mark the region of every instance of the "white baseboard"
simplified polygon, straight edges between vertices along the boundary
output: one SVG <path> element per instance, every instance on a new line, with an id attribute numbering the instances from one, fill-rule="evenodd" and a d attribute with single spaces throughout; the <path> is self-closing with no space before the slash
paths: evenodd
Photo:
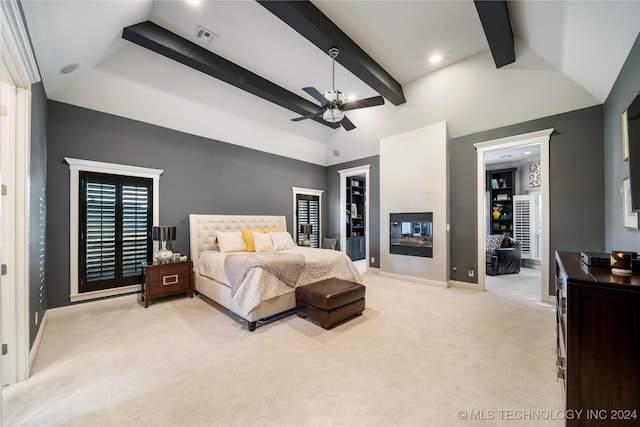
<path id="1" fill-rule="evenodd" d="M 401 275 L 399 274 L 380 271 L 378 275 L 391 278 L 422 284 L 442 288 L 448 288 L 448 282 L 441 282 L 433 280 L 427 279 L 418 278 L 411 276 Z"/>
<path id="2" fill-rule="evenodd" d="M 42 317 L 41 324 L 29 354 L 29 370 L 30 372 L 38 353 L 42 340 L 44 334 L 50 318 L 54 318 L 61 315 L 95 308 L 97 305 L 104 306 L 125 302 L 137 303 L 140 294 L 129 294 L 118 297 L 110 298 L 65 306 L 49 309 L 47 309 Z"/>
<path id="3" fill-rule="evenodd" d="M 44 310 L 46 311 L 42 317 L 39 329 L 33 344 L 30 350 L 29 357 L 29 371 L 28 376 L 32 375 L 31 374 L 31 370 L 34 364 L 35 359 L 39 350 L 40 345 L 46 328 L 48 324 L 49 319 L 48 310 Z"/>
<path id="4" fill-rule="evenodd" d="M 51 318 L 72 312 L 76 312 L 90 310 L 98 306 L 106 306 L 130 301 L 131 302 L 137 302 L 140 295 L 137 293 L 125 295 L 79 303 L 69 305 L 50 309 L 46 312 Z"/>
<path id="5" fill-rule="evenodd" d="M 463 288 L 467 289 L 471 289 L 480 291 L 480 289 L 479 284 L 475 283 L 461 281 L 451 280 L 448 282 L 450 287 Z"/>

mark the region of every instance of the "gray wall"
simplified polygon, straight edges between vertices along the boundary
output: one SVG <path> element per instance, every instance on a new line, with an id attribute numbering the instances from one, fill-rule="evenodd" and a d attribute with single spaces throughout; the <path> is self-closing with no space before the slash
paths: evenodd
<path id="1" fill-rule="evenodd" d="M 375 262 L 371 264 L 369 258 L 368 263 L 369 267 L 379 268 L 380 248 L 380 194 L 379 190 L 380 186 L 379 156 L 373 156 L 355 161 L 343 163 L 327 167 L 327 189 L 324 203 L 327 220 L 325 222 L 325 237 L 330 237 L 339 239 L 340 229 L 340 214 L 341 210 L 340 201 L 340 179 L 339 170 L 347 169 L 366 165 L 370 165 L 370 182 L 367 183 L 369 190 L 369 203 L 370 207 L 369 218 L 369 257 L 375 257 Z"/>
<path id="2" fill-rule="evenodd" d="M 325 190 L 326 172 L 324 167 L 188 134 L 132 120 L 49 100 L 48 111 L 47 214 L 47 307 L 52 308 L 69 304 L 69 171 L 63 157 L 68 157 L 153 168 L 165 170 L 160 179 L 160 221 L 162 225 L 177 226 L 177 240 L 171 245 L 174 251 L 188 254 L 188 213 L 287 215 L 287 229 L 291 230 L 293 218 L 292 186 Z"/>
<path id="3" fill-rule="evenodd" d="M 623 227 L 623 213 L 621 187 L 623 179 L 629 177 L 629 162 L 622 159 L 622 146 L 621 115 L 633 98 L 640 90 L 640 35 L 639 35 L 604 105 L 604 138 L 605 148 L 604 152 L 605 186 L 605 251 L 626 250 L 640 252 L 640 231 Z"/>
<path id="4" fill-rule="evenodd" d="M 550 249 L 549 258 L 553 263 L 555 251 L 604 251 L 604 216 L 603 109 L 601 105 L 456 138 L 450 139 L 451 207 L 451 266 L 458 266 L 458 277 L 451 271 L 451 280 L 472 281 L 465 274 L 468 268 L 478 269 L 477 263 L 476 158 L 474 143 L 551 128 L 555 129 L 550 138 Z M 550 269 L 550 295 L 555 293 L 553 277 L 555 271 Z"/>
<path id="5" fill-rule="evenodd" d="M 46 255 L 45 249 L 46 223 L 46 193 L 47 129 L 47 101 L 42 82 L 31 85 L 31 130 L 30 153 L 30 180 L 29 209 L 30 213 L 29 226 L 29 322 L 30 347 L 34 342 L 41 323 L 35 324 L 35 313 L 38 312 L 38 319 L 42 319 L 47 306 L 46 299 L 45 261 Z"/>

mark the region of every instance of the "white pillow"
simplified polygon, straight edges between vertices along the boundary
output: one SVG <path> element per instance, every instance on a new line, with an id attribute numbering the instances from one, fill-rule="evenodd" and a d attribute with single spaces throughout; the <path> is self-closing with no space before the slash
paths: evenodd
<path id="1" fill-rule="evenodd" d="M 241 232 L 224 232 L 218 231 L 216 233 L 217 237 L 218 245 L 220 252 L 233 252 L 246 251 L 246 245 Z"/>
<path id="2" fill-rule="evenodd" d="M 291 236 L 288 232 L 272 232 L 271 235 L 274 250 L 277 251 L 283 250 L 290 249 L 296 246 Z"/>
<path id="3" fill-rule="evenodd" d="M 267 233 L 253 232 L 254 241 L 255 245 L 255 252 L 271 252 L 274 250 L 271 237 L 271 233 Z"/>

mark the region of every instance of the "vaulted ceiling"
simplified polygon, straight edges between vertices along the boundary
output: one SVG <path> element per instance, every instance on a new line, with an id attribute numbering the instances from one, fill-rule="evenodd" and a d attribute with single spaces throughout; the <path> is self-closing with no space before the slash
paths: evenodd
<path id="1" fill-rule="evenodd" d="M 314 1 L 310 4 L 290 2 L 204 1 L 195 5 L 186 0 L 56 1 L 29 0 L 21 3 L 48 98 L 173 129 L 323 165 L 333 164 L 378 154 L 379 139 L 445 120 L 451 137 L 463 135 L 603 103 L 606 98 L 640 30 L 640 1 L 520 1 L 507 3 L 515 42 L 515 62 L 497 68 L 478 11 L 472 1 Z M 220 72 L 221 62 L 207 63 L 212 55 L 239 72 L 235 80 L 246 85 L 254 79 L 275 87 L 286 101 L 295 104 L 293 109 L 216 77 L 202 69 L 159 53 L 124 36 L 123 29 L 147 22 L 195 49 L 211 70 Z M 301 88 L 312 86 L 323 92 L 332 89 L 332 63 L 325 46 L 335 41 L 343 51 L 336 64 L 335 87 L 358 99 L 381 95 L 387 100 L 384 105 L 346 112 L 357 128 L 349 132 L 310 119 L 293 123 L 290 119 L 319 108 L 317 101 Z M 292 13 L 305 29 L 285 22 Z M 442 54 L 441 63 L 430 64 L 430 55 Z M 211 33 L 210 41 L 196 36 Z M 74 72 L 66 72 L 73 63 L 78 65 Z M 308 14 L 315 9 L 323 19 Z"/>

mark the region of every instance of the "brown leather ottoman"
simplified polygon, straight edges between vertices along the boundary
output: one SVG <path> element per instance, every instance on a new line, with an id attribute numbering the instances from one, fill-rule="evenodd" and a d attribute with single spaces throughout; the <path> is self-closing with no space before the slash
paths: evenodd
<path id="1" fill-rule="evenodd" d="M 300 286 L 295 289 L 296 301 L 296 314 L 302 318 L 308 317 L 320 323 L 321 327 L 328 329 L 338 323 L 351 317 L 361 315 L 365 308 L 365 286 L 356 282 L 335 278 L 332 278 L 306 285 Z"/>

